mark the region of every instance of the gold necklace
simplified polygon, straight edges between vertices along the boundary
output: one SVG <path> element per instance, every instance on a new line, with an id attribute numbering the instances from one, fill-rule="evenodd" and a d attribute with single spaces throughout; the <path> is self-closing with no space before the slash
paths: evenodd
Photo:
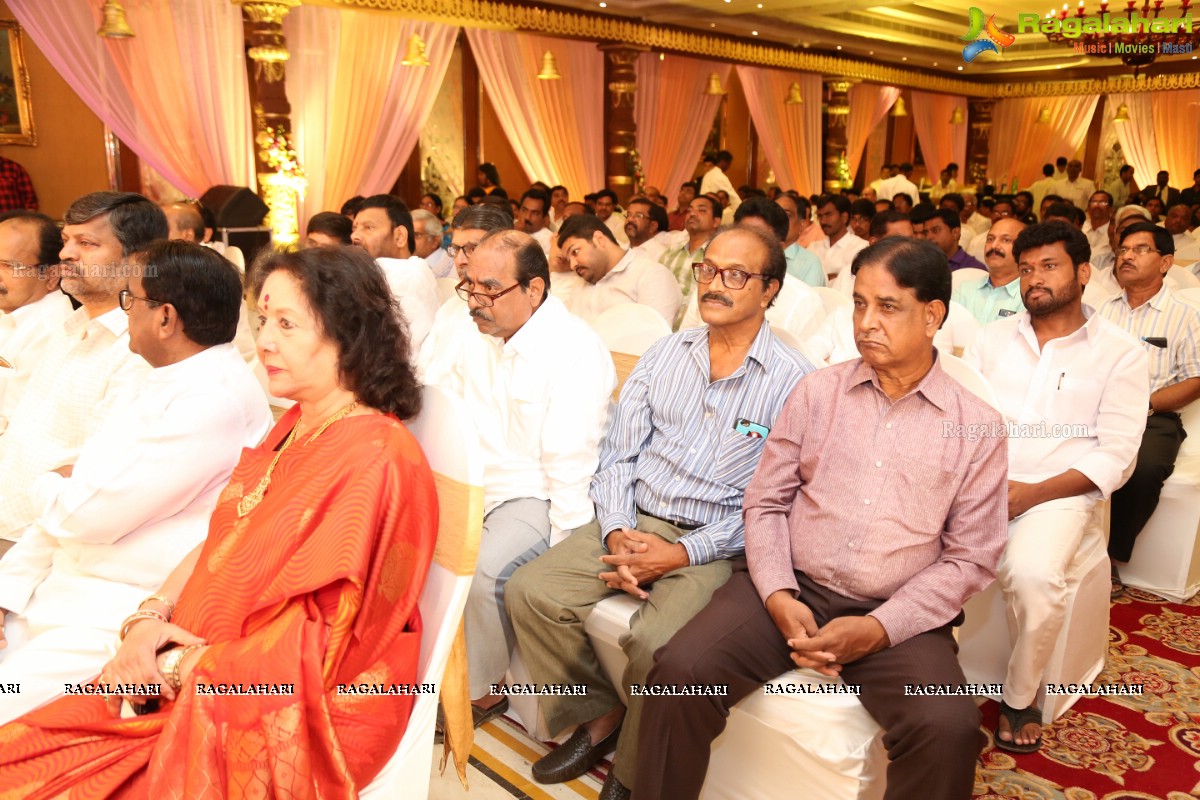
<path id="1" fill-rule="evenodd" d="M 273 471 L 283 453 L 296 439 L 301 420 L 298 420 L 297 425 L 292 429 L 287 438 L 276 454 L 263 477 L 255 488 L 249 493 L 243 496 L 238 504 L 238 517 L 244 517 L 261 503 L 269 486 Z M 306 446 L 311 443 L 332 424 L 350 414 L 358 405 L 357 399 L 329 417 L 304 444 Z"/>

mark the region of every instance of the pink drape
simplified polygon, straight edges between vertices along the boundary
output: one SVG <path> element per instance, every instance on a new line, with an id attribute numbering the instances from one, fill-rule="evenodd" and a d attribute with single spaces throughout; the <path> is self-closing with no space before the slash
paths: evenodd
<path id="1" fill-rule="evenodd" d="M 520 163 L 532 179 L 565 186 L 574 198 L 605 186 L 603 156 L 604 57 L 593 42 L 567 40 L 522 33 L 466 28 L 467 34 L 485 88 Z M 558 80 L 538 80 L 544 52 L 554 53 L 562 78 Z"/>
<path id="2" fill-rule="evenodd" d="M 638 147 L 646 175 L 646 185 L 658 187 L 668 199 L 677 196 L 680 185 L 692 178 L 721 101 L 721 95 L 705 95 L 709 74 L 716 73 L 722 85 L 727 83 L 732 65 L 672 55 L 661 60 L 658 53 L 643 53 L 637 60 L 637 91 L 635 97 L 635 117 Z"/>
<path id="3" fill-rule="evenodd" d="M 893 106 L 901 91 L 898 87 L 869 84 L 858 84 L 851 88 L 849 94 L 850 113 L 847 128 L 847 149 L 846 154 L 850 176 L 856 175 L 867 143 L 875 128 Z"/>
<path id="4" fill-rule="evenodd" d="M 937 182 L 940 171 L 952 162 L 957 163 L 965 172 L 967 131 L 967 102 L 965 97 L 913 91 L 911 112 L 915 133 L 921 149 L 928 178 L 931 183 Z M 950 123 L 955 107 L 961 111 L 963 122 L 957 125 Z"/>
<path id="5" fill-rule="evenodd" d="M 95 35 L 100 22 L 98 3 L 10 0 L 7 5 L 57 71 L 86 104 L 137 155 L 185 193 L 197 197 L 213 185 L 227 184 L 254 187 L 254 163 L 241 8 L 228 3 L 208 0 L 147 0 L 125 4 L 127 20 L 137 35 L 130 39 L 107 39 Z"/>
<path id="6" fill-rule="evenodd" d="M 1010 185 L 1013 178 L 1017 178 L 1021 187 L 1026 187 L 1042 177 L 1041 168 L 1045 163 L 1054 163 L 1058 156 L 1071 157 L 1078 149 L 1086 136 L 1099 99 L 1098 95 L 1062 97 L 1016 98 L 999 100 L 995 105 L 989 139 L 990 178 L 997 181 L 997 185 Z M 1042 108 L 1050 108 L 1050 122 L 1045 124 L 1036 122 Z"/>
<path id="7" fill-rule="evenodd" d="M 821 78 L 817 75 L 738 65 L 737 73 L 744 90 L 751 117 L 767 160 L 775 174 L 777 184 L 784 189 L 794 189 L 806 195 L 822 191 L 821 170 Z M 799 83 L 803 104 L 788 104 L 784 102 L 792 83 Z"/>
<path id="8" fill-rule="evenodd" d="M 1134 167 L 1136 182 L 1140 185 L 1153 185 L 1154 177 L 1160 168 L 1159 150 L 1157 145 L 1150 92 L 1114 93 L 1107 95 L 1104 115 L 1112 118 L 1121 104 L 1128 106 L 1130 119 L 1125 122 L 1112 122 L 1126 163 Z M 1195 122 L 1193 117 L 1192 127 L 1194 132 Z"/>
<path id="9" fill-rule="evenodd" d="M 1197 121 L 1200 117 L 1200 88 L 1149 93 L 1161 169 L 1166 169 L 1170 173 L 1171 185 L 1181 188 L 1191 185 L 1194 170 L 1200 167 L 1200 134 Z M 1155 177 L 1151 174 L 1139 179 L 1142 185 L 1152 185 Z"/>
<path id="10" fill-rule="evenodd" d="M 305 221 L 318 211 L 338 209 L 348 197 L 389 192 L 416 145 L 451 59 L 458 27 L 366 11 L 303 6 L 291 12 L 283 25 L 293 55 L 288 83 L 295 144 L 310 181 L 300 217 Z M 409 40 L 415 34 L 423 39 L 429 67 L 402 66 Z"/>

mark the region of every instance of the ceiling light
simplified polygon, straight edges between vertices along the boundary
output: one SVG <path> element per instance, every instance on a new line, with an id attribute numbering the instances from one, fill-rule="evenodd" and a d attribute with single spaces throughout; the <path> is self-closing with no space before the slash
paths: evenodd
<path id="1" fill-rule="evenodd" d="M 933 67 L 937 67 L 938 66 L 938 62 L 933 62 L 932 65 Z"/>
<path id="2" fill-rule="evenodd" d="M 868 52 L 868 55 L 874 55 L 874 51 L 873 50 Z"/>
<path id="3" fill-rule="evenodd" d="M 759 35 L 758 34 L 758 31 L 754 30 L 756 31 L 752 31 L 752 35 L 755 36 Z"/>
<path id="4" fill-rule="evenodd" d="M 715 23 L 710 23 L 710 27 L 713 28 L 717 27 L 716 26 Z"/>
<path id="5" fill-rule="evenodd" d="M 599 5 L 600 8 L 607 8 L 607 3 L 605 2 L 600 2 Z"/>
<path id="6" fill-rule="evenodd" d="M 838 51 L 842 50 L 842 46 L 841 45 L 837 45 L 836 48 Z"/>
<path id="7" fill-rule="evenodd" d="M 907 57 L 902 57 L 902 59 L 901 60 L 906 62 L 908 60 Z"/>
<path id="8" fill-rule="evenodd" d="M 961 65 L 957 67 L 958 72 L 963 70 L 963 68 Z"/>
<path id="9" fill-rule="evenodd" d="M 762 9 L 763 8 L 763 4 L 762 3 L 758 3 L 757 6 L 758 9 Z"/>

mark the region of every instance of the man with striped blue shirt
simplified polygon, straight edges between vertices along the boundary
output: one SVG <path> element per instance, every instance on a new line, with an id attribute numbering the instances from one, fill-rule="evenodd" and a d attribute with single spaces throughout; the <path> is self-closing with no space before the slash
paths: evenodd
<path id="1" fill-rule="evenodd" d="M 744 553 L 743 495 L 777 415 L 796 382 L 813 368 L 803 356 L 776 340 L 764 318 L 786 275 L 786 260 L 778 242 L 756 230 L 736 227 L 715 237 L 694 269 L 704 326 L 682 331 L 651 346 L 629 377 L 600 448 L 600 465 L 590 487 L 597 518 L 511 576 L 505 601 L 525 663 L 537 684 L 587 683 L 586 697 L 542 697 L 541 709 L 552 733 L 578 725 L 569 741 L 532 765 L 537 782 L 557 783 L 581 776 L 616 743 L 615 765 L 599 796 L 605 800 L 628 797 L 636 768 L 638 724 L 642 699 L 628 687 L 645 682 L 655 651 L 704 606 L 731 574 L 730 559 Z M 629 659 L 622 681 L 629 696 L 628 712 L 601 668 L 582 625 L 597 602 L 622 591 L 642 601 L 622 646 Z"/>
<path id="2" fill-rule="evenodd" d="M 1185 436 L 1179 410 L 1200 397 L 1200 312 L 1175 298 L 1162 279 L 1173 263 L 1174 241 L 1170 232 L 1149 222 L 1137 222 L 1121 231 L 1120 246 L 1116 248 L 1115 275 L 1124 290 L 1099 306 L 1098 313 L 1138 338 L 1149 357 L 1151 386 L 1147 421 L 1133 472 L 1128 481 L 1112 495 L 1109 554 L 1112 561 L 1114 597 L 1122 592 L 1117 563 L 1129 562 L 1136 538 L 1157 507 L 1162 486 L 1172 473 L 1178 452 Z"/>

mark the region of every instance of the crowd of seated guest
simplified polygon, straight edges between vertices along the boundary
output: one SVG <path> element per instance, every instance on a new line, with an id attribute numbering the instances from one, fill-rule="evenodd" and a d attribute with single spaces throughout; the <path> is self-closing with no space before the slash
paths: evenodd
<path id="1" fill-rule="evenodd" d="M 1194 208 L 1200 188 L 1174 191 L 1167 175 L 1138 192 L 1131 170 L 1099 190 L 1073 161 L 1015 197 L 977 197 L 947 168 L 928 202 L 903 166 L 865 192 L 821 195 L 727 187 L 728 154 L 717 153 L 701 182 L 684 184 L 673 210 L 654 186 L 623 204 L 607 189 L 572 202 L 568 188 L 537 183 L 511 199 L 489 163 L 446 221 L 441 197 L 425 193 L 414 211 L 393 195 L 356 197 L 307 221 L 303 251 L 264 253 L 244 278 L 223 256 L 197 245 L 207 234 L 199 209 L 187 203 L 157 207 L 138 194 L 94 193 L 73 203 L 62 226 L 34 213 L 0 218 L 6 304 L 1 306 L 0 535 L 17 544 L 0 562 L 0 678 L 28 688 L 0 705 L 2 774 L 27 796 L 51 796 L 75 782 L 184 794 L 207 776 L 269 788 L 289 756 L 283 734 L 245 746 L 254 719 L 277 719 L 304 733 L 310 754 L 295 778 L 319 787 L 368 783 L 395 749 L 412 705 L 391 699 L 340 710 L 329 676 L 413 679 L 421 627 L 416 606 L 437 523 L 431 472 L 402 423 L 419 410 L 421 381 L 460 397 L 484 453 L 485 526 L 464 620 L 475 726 L 509 708 L 489 687 L 503 680 L 516 646 L 537 683 L 586 682 L 588 698 L 547 698 L 540 704 L 551 732 L 576 728 L 567 742 L 531 767 L 538 782 L 577 778 L 615 745 L 617 753 L 602 798 L 695 796 L 728 706 L 793 663 L 879 687 L 863 705 L 889 733 L 888 797 L 964 797 L 979 745 L 974 704 L 948 703 L 937 714 L 911 720 L 892 691 L 914 652 L 938 681 L 962 681 L 949 634 L 967 598 L 998 579 L 1015 624 L 996 745 L 1020 753 L 1041 746 L 1036 689 L 1062 619 L 1064 575 L 1096 501 L 1112 497 L 1113 594 L 1185 436 L 1178 411 L 1200 396 L 1199 314 L 1172 295 L 1180 281 L 1167 273 L 1197 246 Z M 595 604 L 619 592 L 637 599 L 622 683 L 728 681 L 735 660 L 740 693 L 717 704 L 630 697 L 624 703 L 592 653 L 582 624 Z M 592 322 L 628 303 L 650 307 L 675 332 L 649 347 L 613 404 L 614 363 Z M 920 433 L 931 419 L 990 424 L 998 419 L 1086 425 L 1092 435 L 1068 440 L 942 441 L 939 456 Z M 198 683 L 264 681 L 297 686 L 295 696 L 255 698 L 230 719 L 228 701 L 194 691 Z M 939 359 L 964 350 L 997 394 L 999 415 L 942 373 Z M 260 325 L 254 349 L 268 382 L 261 387 L 238 354 L 247 291 Z M 161 685 L 160 692 L 61 697 L 61 684 Z M 933 741 L 949 767 L 935 788 L 907 740 Z M 270 430 L 266 394 L 295 403 Z M 397 553 L 403 575 L 367 567 Z M 709 642 L 715 627 L 758 638 Z M 190 747 L 197 769 L 171 757 L 172 747 Z M 440 278 L 454 279 L 456 294 L 438 303 Z M 753 664 L 735 657 L 768 640 Z M 886 445 L 870 432 L 896 429 Z"/>

